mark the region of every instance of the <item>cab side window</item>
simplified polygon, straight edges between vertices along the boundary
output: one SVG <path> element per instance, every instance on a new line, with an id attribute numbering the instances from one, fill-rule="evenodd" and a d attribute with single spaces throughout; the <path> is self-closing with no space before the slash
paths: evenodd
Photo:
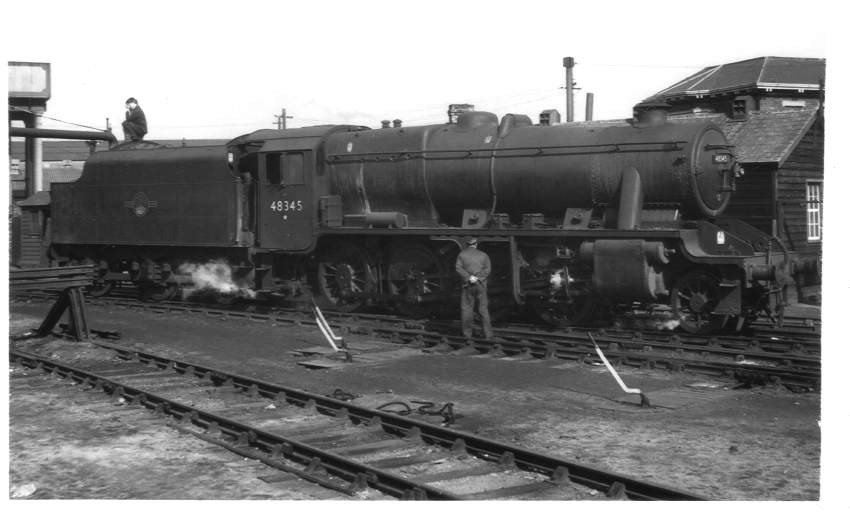
<path id="1" fill-rule="evenodd" d="M 281 171 L 282 155 L 278 153 L 266 155 L 266 183 L 272 185 L 281 184 L 282 173 Z"/>
<path id="2" fill-rule="evenodd" d="M 299 185 L 304 184 L 304 170 L 303 153 L 287 153 L 282 156 L 283 178 L 283 185 Z"/>
<path id="3" fill-rule="evenodd" d="M 304 157 L 303 153 L 276 153 L 266 155 L 266 183 L 272 185 L 282 185 L 287 186 L 304 184 Z"/>

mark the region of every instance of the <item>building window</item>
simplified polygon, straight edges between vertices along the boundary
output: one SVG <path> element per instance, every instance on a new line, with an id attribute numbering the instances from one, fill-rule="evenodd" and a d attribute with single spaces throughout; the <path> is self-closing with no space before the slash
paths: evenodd
<path id="1" fill-rule="evenodd" d="M 755 110 L 755 101 L 752 96 L 738 96 L 733 99 L 732 110 L 732 119 L 746 119 L 749 112 Z"/>
<path id="2" fill-rule="evenodd" d="M 806 181 L 806 201 L 807 223 L 807 240 L 813 242 L 822 241 L 823 211 L 823 181 Z"/>

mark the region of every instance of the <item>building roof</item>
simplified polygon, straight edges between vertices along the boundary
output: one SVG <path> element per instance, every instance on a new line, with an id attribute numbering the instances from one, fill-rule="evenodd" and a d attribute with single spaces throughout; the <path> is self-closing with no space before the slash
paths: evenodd
<path id="1" fill-rule="evenodd" d="M 820 89 L 820 82 L 825 78 L 825 59 L 811 58 L 772 57 L 767 56 L 708 67 L 656 93 L 646 100 L 668 99 L 691 96 L 699 96 L 733 92 L 755 89 L 773 90 L 778 89 L 803 91 Z"/>
<path id="2" fill-rule="evenodd" d="M 736 159 L 741 164 L 764 163 L 776 163 L 779 167 L 783 164 L 818 117 L 818 109 L 804 109 L 802 110 L 772 111 L 752 111 L 746 119 L 738 120 L 730 119 L 723 114 L 714 113 L 706 114 L 691 114 L 670 116 L 670 121 L 675 122 L 692 121 L 698 119 L 711 121 L 717 124 L 735 147 Z"/>
<path id="3" fill-rule="evenodd" d="M 50 184 L 55 183 L 64 183 L 76 181 L 82 175 L 82 166 L 78 166 L 48 167 L 43 167 L 43 181 L 46 190 L 50 190 Z"/>
<path id="4" fill-rule="evenodd" d="M 61 161 L 65 160 L 84 161 L 89 157 L 90 149 L 87 141 L 42 139 L 42 161 Z M 182 140 L 155 140 L 151 141 L 167 146 L 176 147 L 183 145 L 190 146 L 200 146 L 226 144 L 227 140 L 223 139 L 184 139 Z M 21 160 L 25 160 L 25 142 L 21 140 L 13 140 L 11 143 L 10 158 Z M 100 151 L 109 149 L 107 143 L 99 140 L 95 150 Z"/>
<path id="5" fill-rule="evenodd" d="M 82 161 L 88 158 L 90 151 L 89 145 L 86 141 L 72 140 L 52 140 L 42 139 L 42 161 L 61 161 L 65 160 Z M 22 140 L 12 140 L 10 148 L 10 159 L 25 160 L 25 142 Z M 102 141 L 98 142 L 98 149 L 107 147 L 105 142 Z"/>
<path id="6" fill-rule="evenodd" d="M 736 145 L 736 152 L 738 160 L 743 163 L 767 162 L 782 165 L 818 117 L 818 109 L 766 112 L 753 112 L 743 122 L 728 121 L 724 130 L 732 143 Z"/>
<path id="7" fill-rule="evenodd" d="M 28 198 L 15 202 L 19 206 L 45 206 L 50 204 L 50 192 L 45 190 L 46 191 L 39 191 L 34 194 Z"/>

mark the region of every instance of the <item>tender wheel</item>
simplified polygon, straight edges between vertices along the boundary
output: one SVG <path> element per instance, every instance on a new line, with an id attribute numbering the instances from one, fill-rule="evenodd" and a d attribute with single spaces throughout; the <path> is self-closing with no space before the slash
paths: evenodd
<path id="1" fill-rule="evenodd" d="M 535 314 L 544 322 L 553 326 L 560 327 L 568 327 L 578 325 L 588 324 L 594 317 L 597 307 L 597 303 L 592 297 L 576 297 L 572 301 L 566 302 L 550 302 L 543 300 L 537 301 L 530 306 Z"/>
<path id="2" fill-rule="evenodd" d="M 705 271 L 691 271 L 679 278 L 671 290 L 671 306 L 675 317 L 679 319 L 681 328 L 688 332 L 696 334 L 706 334 L 714 332 L 722 328 L 728 319 L 727 315 L 713 315 L 712 313 L 719 303 L 721 296 L 717 277 Z"/>
<path id="3" fill-rule="evenodd" d="M 100 267 L 96 269 L 96 273 L 93 284 L 85 289 L 86 292 L 89 296 L 94 298 L 106 296 L 113 290 L 115 283 L 112 281 L 108 281 L 102 278 L 107 272 L 108 267 L 106 262 L 101 262 Z M 93 264 L 92 260 L 87 260 L 85 264 Z"/>
<path id="4" fill-rule="evenodd" d="M 176 294 L 180 287 L 175 283 L 168 283 L 166 284 L 155 284 L 145 285 L 140 288 L 143 299 L 148 301 L 159 302 L 172 299 Z"/>
<path id="5" fill-rule="evenodd" d="M 107 296 L 114 288 L 114 282 L 101 279 L 95 279 L 93 284 L 85 289 L 86 293 L 91 297 L 95 298 Z"/>
<path id="6" fill-rule="evenodd" d="M 85 287 L 85 293 L 89 296 L 95 298 L 105 296 L 111 292 L 114 287 L 114 282 L 107 281 L 101 278 L 107 271 L 96 266 L 94 279 L 92 285 Z M 91 265 L 96 265 L 94 261 L 90 258 L 81 259 L 70 259 L 67 264 L 68 266 Z"/>
<path id="7" fill-rule="evenodd" d="M 357 310 L 364 305 L 375 290 L 375 271 L 370 259 L 364 250 L 351 245 L 344 245 L 320 255 L 321 260 L 316 269 L 316 285 L 319 302 L 337 310 L 348 312 Z"/>
<path id="8" fill-rule="evenodd" d="M 213 296 L 214 300 L 217 304 L 227 306 L 232 305 L 238 302 L 240 298 L 236 293 L 213 292 Z"/>
<path id="9" fill-rule="evenodd" d="M 426 246 L 418 245 L 399 247 L 391 255 L 387 274 L 388 288 L 395 301 L 395 308 L 404 315 L 416 318 L 424 318 L 438 311 L 451 291 L 451 279 L 445 265 L 437 254 Z"/>

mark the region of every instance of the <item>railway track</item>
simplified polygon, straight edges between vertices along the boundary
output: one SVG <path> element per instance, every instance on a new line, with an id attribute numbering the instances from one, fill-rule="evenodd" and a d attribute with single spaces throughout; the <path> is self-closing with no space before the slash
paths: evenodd
<path id="1" fill-rule="evenodd" d="M 599 491 L 602 498 L 641 500 L 703 500 L 701 496 L 471 434 L 379 409 L 364 408 L 342 400 L 222 371 L 216 369 L 103 342 L 94 345 L 114 352 L 118 358 L 65 362 L 12 348 L 9 361 L 27 368 L 39 369 L 80 385 L 80 389 L 98 389 L 129 407 L 142 407 L 169 419 L 175 428 L 277 469 L 348 495 L 371 489 L 398 499 L 479 500 L 528 498 L 545 499 L 586 499 L 588 489 Z"/>
<path id="2" fill-rule="evenodd" d="M 452 322 L 413 320 L 388 315 L 343 313 L 329 311 L 324 314 L 333 327 L 341 332 L 371 336 L 425 350 L 446 351 L 465 351 L 471 353 L 542 358 L 555 358 L 592 363 L 599 362 L 587 333 L 592 334 L 609 359 L 616 365 L 693 372 L 706 375 L 731 377 L 747 383 L 782 383 L 794 390 L 818 389 L 820 384 L 820 336 L 818 331 L 800 333 L 797 324 L 791 332 L 775 330 L 768 335 L 756 332 L 751 336 L 704 336 L 654 331 L 570 328 L 555 331 L 527 325 L 494 327 L 495 340 L 476 339 L 469 341 L 450 333 L 459 333 L 459 326 Z M 163 313 L 191 313 L 215 317 L 279 323 L 283 325 L 314 325 L 315 321 L 308 312 L 292 309 L 270 308 L 259 305 L 227 306 L 179 302 L 144 302 L 136 299 L 108 297 L 89 300 L 91 304 L 132 309 L 140 309 Z"/>

